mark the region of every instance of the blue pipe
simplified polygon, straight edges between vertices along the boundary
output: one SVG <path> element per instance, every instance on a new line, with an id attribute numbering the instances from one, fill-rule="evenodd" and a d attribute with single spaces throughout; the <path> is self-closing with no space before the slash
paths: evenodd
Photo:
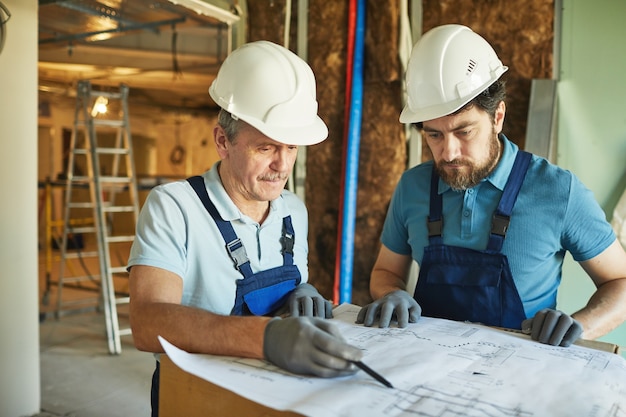
<path id="1" fill-rule="evenodd" d="M 359 0 L 357 6 L 352 83 L 352 89 L 348 135 L 348 143 L 346 155 L 345 187 L 344 196 L 344 212 L 342 226 L 342 243 L 340 276 L 339 303 L 350 303 L 352 294 L 352 284 L 354 257 L 354 245 L 358 175 L 359 152 L 362 116 L 364 43 L 365 27 L 365 0 Z"/>

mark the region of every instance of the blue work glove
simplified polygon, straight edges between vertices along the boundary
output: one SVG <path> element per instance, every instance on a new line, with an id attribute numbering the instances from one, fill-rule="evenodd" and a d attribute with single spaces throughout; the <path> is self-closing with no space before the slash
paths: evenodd
<path id="1" fill-rule="evenodd" d="M 292 317 L 297 317 L 302 316 L 309 317 L 332 318 L 332 306 L 331 302 L 322 297 L 314 286 L 307 283 L 302 283 L 295 288 L 290 295 L 288 300 L 289 312 Z"/>
<path id="2" fill-rule="evenodd" d="M 355 374 L 359 370 L 352 362 L 361 360 L 363 354 L 361 350 L 346 343 L 336 326 L 330 321 L 318 318 L 308 317 L 291 317 L 282 319 L 275 316 L 267 325 L 265 332 L 263 349 L 265 358 L 275 365 L 288 371 L 298 374 L 312 375 L 320 377 L 334 377 Z"/>
<path id="3" fill-rule="evenodd" d="M 521 326 L 523 333 L 530 334 L 532 339 L 548 345 L 567 347 L 577 340 L 582 335 L 583 329 L 581 323 L 577 321 L 567 314 L 557 310 L 549 309 L 541 309 L 533 318 L 524 320 Z"/>
<path id="4" fill-rule="evenodd" d="M 380 328 L 385 328 L 389 326 L 392 319 L 397 319 L 398 327 L 403 328 L 407 326 L 409 322 L 413 323 L 417 322 L 421 315 L 421 307 L 409 293 L 403 290 L 396 290 L 373 302 L 361 308 L 358 314 L 356 323 L 359 324 L 363 323 L 367 328 L 371 326 L 378 320 Z"/>

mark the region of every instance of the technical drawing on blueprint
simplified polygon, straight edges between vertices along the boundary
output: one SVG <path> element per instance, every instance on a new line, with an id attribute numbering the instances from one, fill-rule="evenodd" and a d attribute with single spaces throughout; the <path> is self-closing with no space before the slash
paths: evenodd
<path id="1" fill-rule="evenodd" d="M 174 363 L 188 372 L 263 405 L 281 410 L 291 410 L 307 416 L 320 417 L 376 416 L 381 417 L 412 416 L 439 417 L 485 417 L 508 416 L 531 417 L 559 416 L 594 417 L 626 417 L 626 360 L 619 355 L 577 346 L 566 348 L 543 345 L 522 336 L 473 324 L 423 317 L 418 322 L 403 329 L 393 327 L 384 329 L 353 324 L 360 307 L 345 303 L 334 310 L 334 319 L 346 340 L 364 351 L 363 361 L 391 382 L 395 388 L 387 388 L 363 372 L 347 377 L 332 379 L 297 376 L 283 371 L 264 361 L 186 353 L 161 338 L 164 349 Z"/>

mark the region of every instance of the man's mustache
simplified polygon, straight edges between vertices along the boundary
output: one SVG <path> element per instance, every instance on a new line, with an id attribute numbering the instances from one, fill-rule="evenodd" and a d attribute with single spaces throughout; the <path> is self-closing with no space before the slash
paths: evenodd
<path id="1" fill-rule="evenodd" d="M 271 175 L 267 174 L 269 175 L 264 175 L 258 178 L 261 181 L 276 181 L 278 180 L 283 181 L 288 179 L 288 174 L 275 174 Z"/>
<path id="2" fill-rule="evenodd" d="M 461 166 L 470 166 L 471 164 L 466 161 L 462 160 L 454 160 L 450 161 L 440 161 L 438 165 L 443 167 L 444 166 L 450 166 L 454 165 Z"/>

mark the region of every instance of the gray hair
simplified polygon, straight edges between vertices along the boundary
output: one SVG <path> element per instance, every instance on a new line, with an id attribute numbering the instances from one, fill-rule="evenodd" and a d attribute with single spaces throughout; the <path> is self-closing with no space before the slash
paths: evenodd
<path id="1" fill-rule="evenodd" d="M 221 108 L 218 115 L 218 123 L 224 131 L 228 140 L 233 143 L 237 136 L 241 128 L 243 122 L 238 119 L 234 118 L 229 112 Z"/>

